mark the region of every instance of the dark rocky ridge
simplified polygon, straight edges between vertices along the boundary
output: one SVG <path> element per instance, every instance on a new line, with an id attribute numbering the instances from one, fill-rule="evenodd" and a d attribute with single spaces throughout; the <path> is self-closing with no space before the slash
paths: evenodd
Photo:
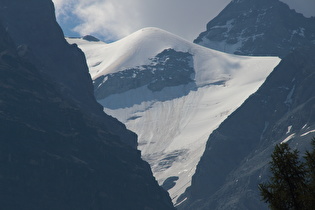
<path id="1" fill-rule="evenodd" d="M 83 111 L 87 113 L 96 120 L 101 121 L 104 126 L 111 129 L 114 132 L 124 141 L 135 148 L 137 147 L 136 135 L 131 132 L 126 130 L 124 125 L 111 117 L 103 114 L 103 108 L 95 100 L 93 86 L 83 52 L 75 45 L 69 45 L 64 38 L 63 32 L 57 23 L 54 12 L 54 6 L 52 2 L 48 0 L 31 0 L 27 1 L 21 0 L 4 0 L 0 2 L 0 17 L 6 30 L 12 38 L 16 46 L 20 48 L 20 54 L 34 64 L 40 72 L 42 76 L 47 77 L 54 82 L 63 96 L 77 105 Z"/>
<path id="2" fill-rule="evenodd" d="M 189 197 L 178 209 L 267 209 L 267 207 L 260 199 L 257 185 L 268 177 L 268 163 L 275 144 L 284 140 L 289 136 L 293 137 L 289 142 L 293 148 L 297 148 L 303 151 L 310 146 L 310 141 L 314 133 L 304 134 L 315 129 L 315 59 L 315 46 L 297 49 L 285 57 L 270 75 L 260 89 L 248 99 L 211 134 L 208 140 L 205 151 L 198 165 L 190 188 L 182 198 Z"/>
<path id="3" fill-rule="evenodd" d="M 51 0 L 32 0 L 28 1 L 16 0 L 5 0 L 0 2 L 0 154 L 0 203 L 1 209 L 102 209 L 157 209 L 174 209 L 170 199 L 165 191 L 157 184 L 147 163 L 141 160 L 140 152 L 133 148 L 135 135 L 125 129 L 119 122 L 105 115 L 93 97 L 93 89 L 91 80 L 88 74 L 83 54 L 74 46 L 70 46 L 64 41 L 62 33 L 53 16 L 53 6 Z M 47 39 L 41 35 L 48 35 Z"/>
<path id="4" fill-rule="evenodd" d="M 278 56 L 282 57 L 288 54 L 292 50 L 304 46 L 308 46 L 315 42 L 315 17 L 307 18 L 291 9 L 284 3 L 277 0 L 233 0 L 220 14 L 208 23 L 206 31 L 201 33 L 194 42 L 207 47 L 221 51 L 235 54 L 264 56 L 265 55 Z"/>
<path id="5" fill-rule="evenodd" d="M 91 35 L 87 35 L 83 37 L 82 38 L 82 39 L 92 42 L 97 42 L 101 41 L 97 38 Z"/>
<path id="6" fill-rule="evenodd" d="M 137 67 L 102 76 L 94 80 L 94 85 L 95 95 L 98 100 L 104 99 L 110 95 L 121 93 L 144 86 L 147 86 L 148 89 L 152 91 L 160 91 L 166 87 L 172 87 L 181 85 L 185 85 L 191 82 L 194 82 L 194 76 L 195 72 L 193 66 L 193 56 L 187 52 L 178 52 L 172 49 L 166 49 L 151 59 L 150 64 Z"/>

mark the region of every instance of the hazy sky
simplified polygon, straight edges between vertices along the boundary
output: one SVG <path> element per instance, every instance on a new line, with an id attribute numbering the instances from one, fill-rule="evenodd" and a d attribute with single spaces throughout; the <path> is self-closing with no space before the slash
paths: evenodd
<path id="1" fill-rule="evenodd" d="M 206 27 L 206 24 L 220 12 L 231 0 L 140 0 L 52 0 L 55 3 L 57 18 L 64 31 L 66 36 L 75 36 L 91 34 L 106 41 L 113 41 L 121 38 L 144 27 L 158 27 L 178 35 L 192 42 Z M 287 3 L 292 8 L 308 17 L 315 16 L 315 0 L 281 0 Z"/>

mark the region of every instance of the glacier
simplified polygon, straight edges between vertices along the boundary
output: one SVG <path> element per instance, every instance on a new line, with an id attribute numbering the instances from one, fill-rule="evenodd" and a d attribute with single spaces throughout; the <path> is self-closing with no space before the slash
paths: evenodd
<path id="1" fill-rule="evenodd" d="M 143 159 L 149 162 L 155 177 L 161 186 L 167 189 L 175 205 L 177 199 L 191 184 L 191 178 L 204 151 L 206 143 L 211 133 L 252 94 L 255 93 L 275 67 L 280 63 L 280 57 L 261 57 L 239 56 L 216 51 L 190 42 L 161 29 L 151 27 L 142 29 L 120 40 L 109 44 L 99 41 L 88 41 L 81 38 L 66 38 L 70 44 L 77 44 L 85 54 L 91 76 L 94 81 L 104 76 L 103 83 L 107 82 L 106 75 L 122 72 L 132 68 L 136 68 L 142 71 L 148 71 L 145 67 L 152 63 L 152 59 L 160 53 L 167 49 L 172 49 L 177 52 L 189 53 L 193 59 L 191 66 L 194 70 L 193 81 L 175 86 L 167 86 L 158 91 L 152 91 L 145 85 L 126 90 L 119 93 L 115 93 L 98 98 L 98 102 L 103 106 L 106 113 L 116 118 L 127 126 L 126 127 L 138 135 L 138 148 L 141 152 Z M 137 78 L 138 74 L 134 74 L 132 78 Z"/>

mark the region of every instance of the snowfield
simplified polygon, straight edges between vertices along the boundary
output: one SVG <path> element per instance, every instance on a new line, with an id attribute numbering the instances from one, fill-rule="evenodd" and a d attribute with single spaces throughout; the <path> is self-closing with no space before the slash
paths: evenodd
<path id="1" fill-rule="evenodd" d="M 76 43 L 85 53 L 93 81 L 101 76 L 121 71 L 130 68 L 149 64 L 151 59 L 166 49 L 173 49 L 180 52 L 189 52 L 193 57 L 193 67 L 195 71 L 194 83 L 164 88 L 160 91 L 151 91 L 145 86 L 134 89 L 118 94 L 113 94 L 98 101 L 103 106 L 106 113 L 115 117 L 138 135 L 139 149 L 142 153 L 143 158 L 150 163 L 153 173 L 161 186 L 167 178 L 171 177 L 175 178 L 168 190 L 175 204 L 178 197 L 191 185 L 191 179 L 200 158 L 204 151 L 206 142 L 211 132 L 215 129 L 252 94 L 259 88 L 266 78 L 280 61 L 278 57 L 251 57 L 231 55 L 213 50 L 194 44 L 168 32 L 155 28 L 144 28 L 116 42 L 108 44 L 101 42 L 91 42 L 80 39 L 67 39 L 69 43 Z"/>

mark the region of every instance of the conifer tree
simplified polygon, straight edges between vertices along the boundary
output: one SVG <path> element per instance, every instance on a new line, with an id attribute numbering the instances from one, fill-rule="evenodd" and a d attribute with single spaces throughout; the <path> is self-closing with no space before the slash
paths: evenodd
<path id="1" fill-rule="evenodd" d="M 315 138 L 313 138 L 312 143 L 312 150 L 311 152 L 307 151 L 305 156 L 304 157 L 306 161 L 307 179 L 307 183 L 308 193 L 305 198 L 306 200 L 307 205 L 309 209 L 315 208 Z"/>
<path id="2" fill-rule="evenodd" d="M 272 175 L 269 182 L 259 185 L 260 192 L 263 200 L 268 203 L 271 209 L 286 210 L 295 209 L 293 210 L 307 209 L 305 201 L 305 196 L 307 195 L 306 180 L 306 173 L 305 164 L 299 160 L 299 153 L 296 149 L 292 151 L 287 143 L 276 145 L 275 149 L 272 155 L 272 159 L 270 163 L 270 168 Z"/>

